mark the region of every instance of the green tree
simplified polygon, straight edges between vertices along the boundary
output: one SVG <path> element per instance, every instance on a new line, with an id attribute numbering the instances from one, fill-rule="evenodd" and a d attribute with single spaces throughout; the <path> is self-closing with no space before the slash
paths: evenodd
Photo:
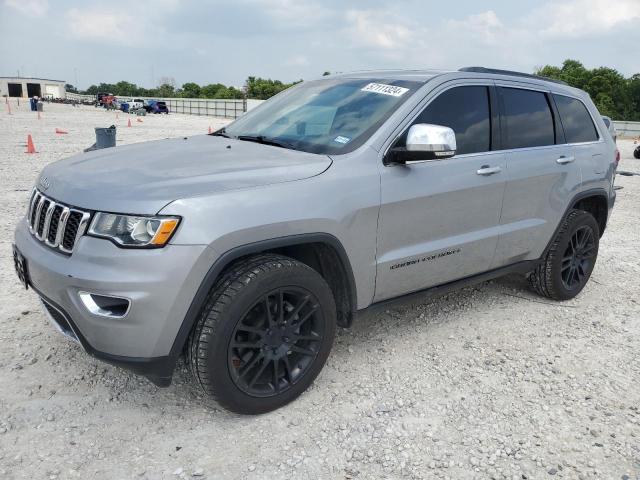
<path id="1" fill-rule="evenodd" d="M 78 93 L 78 92 L 77 88 L 70 84 L 65 84 L 65 91 L 68 92 L 74 93 Z"/>
<path id="2" fill-rule="evenodd" d="M 601 114 L 609 116 L 617 120 L 640 120 L 640 74 L 635 75 L 628 79 L 614 69 L 606 67 L 601 67 L 593 69 L 587 69 L 578 61 L 569 59 L 564 61 L 562 67 L 547 65 L 537 70 L 536 74 L 551 78 L 561 80 L 572 86 L 585 90 L 590 95 Z"/>
<path id="3" fill-rule="evenodd" d="M 163 98 L 170 98 L 175 96 L 175 90 L 174 86 L 165 83 L 159 86 L 156 91 L 157 92 L 157 96 Z"/>
<path id="4" fill-rule="evenodd" d="M 628 112 L 625 119 L 632 121 L 640 121 L 640 74 L 634 74 L 628 81 L 628 89 L 630 100 L 628 108 Z"/>
<path id="5" fill-rule="evenodd" d="M 182 89 L 181 96 L 185 98 L 199 98 L 201 93 L 201 87 L 197 84 L 193 82 L 189 82 L 182 85 Z"/>
<path id="6" fill-rule="evenodd" d="M 205 98 L 213 99 L 218 98 L 218 92 L 226 87 L 223 84 L 217 83 L 215 84 L 209 84 L 202 87 L 201 90 L 200 97 Z"/>
<path id="7" fill-rule="evenodd" d="M 299 82 L 295 82 L 288 84 L 286 84 L 278 80 L 264 79 L 257 77 L 250 77 L 246 80 L 247 94 L 248 98 L 257 99 L 267 99 L 280 92 Z"/>
<path id="8" fill-rule="evenodd" d="M 137 95 L 138 91 L 138 87 L 134 84 L 126 81 L 120 81 L 114 85 L 113 91 L 110 93 L 114 93 L 117 96 L 133 96 Z"/>

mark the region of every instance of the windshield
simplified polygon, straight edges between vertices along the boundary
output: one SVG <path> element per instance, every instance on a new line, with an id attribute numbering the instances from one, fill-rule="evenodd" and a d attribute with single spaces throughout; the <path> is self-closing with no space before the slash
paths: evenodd
<path id="1" fill-rule="evenodd" d="M 358 79 L 341 78 L 312 81 L 300 84 L 271 99 L 256 109 L 249 112 L 225 128 L 224 133 L 228 136 L 245 140 L 251 139 L 312 153 L 325 154 L 342 154 L 352 151 L 364 143 L 394 111 L 423 84 L 419 82 L 394 80 Z"/>

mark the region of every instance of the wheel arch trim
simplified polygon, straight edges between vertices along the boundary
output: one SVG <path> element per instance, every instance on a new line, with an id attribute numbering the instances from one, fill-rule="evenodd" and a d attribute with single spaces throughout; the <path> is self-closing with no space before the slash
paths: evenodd
<path id="1" fill-rule="evenodd" d="M 326 244 L 334 249 L 338 255 L 345 271 L 347 282 L 349 286 L 349 297 L 351 301 L 351 310 L 353 314 L 357 306 L 357 287 L 349 258 L 343 245 L 337 237 L 327 233 L 306 233 L 267 239 L 235 247 L 225 252 L 216 259 L 207 272 L 197 290 L 183 319 L 171 349 L 170 355 L 177 358 L 181 353 L 184 346 L 211 289 L 224 269 L 234 261 L 245 256 L 279 248 L 316 243 Z"/>
<path id="2" fill-rule="evenodd" d="M 573 207 L 580 201 L 590 197 L 602 197 L 606 201 L 609 211 L 612 206 L 611 201 L 607 192 L 604 188 L 594 188 L 582 191 L 573 196 L 568 203 L 567 207 L 546 246 L 540 258 L 545 258 L 553 242 Z"/>

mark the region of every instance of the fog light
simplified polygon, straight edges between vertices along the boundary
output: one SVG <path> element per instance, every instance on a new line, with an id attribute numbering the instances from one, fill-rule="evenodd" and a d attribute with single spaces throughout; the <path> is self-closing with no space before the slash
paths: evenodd
<path id="1" fill-rule="evenodd" d="M 121 318 L 127 315 L 130 305 L 130 300 L 125 298 L 119 297 L 102 295 L 80 291 L 78 295 L 86 309 L 92 314 L 112 318 Z"/>

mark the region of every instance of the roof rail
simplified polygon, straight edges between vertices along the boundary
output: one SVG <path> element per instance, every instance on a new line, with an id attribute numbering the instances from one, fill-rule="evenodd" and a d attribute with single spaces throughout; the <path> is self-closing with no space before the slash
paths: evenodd
<path id="1" fill-rule="evenodd" d="M 514 71 L 505 70 L 488 68 L 482 67 L 473 66 L 469 67 L 460 68 L 459 71 L 464 72 L 484 73 L 493 74 L 514 76 L 537 79 L 565 85 L 569 85 L 567 83 L 561 80 L 554 79 L 538 75 L 530 74 Z"/>

